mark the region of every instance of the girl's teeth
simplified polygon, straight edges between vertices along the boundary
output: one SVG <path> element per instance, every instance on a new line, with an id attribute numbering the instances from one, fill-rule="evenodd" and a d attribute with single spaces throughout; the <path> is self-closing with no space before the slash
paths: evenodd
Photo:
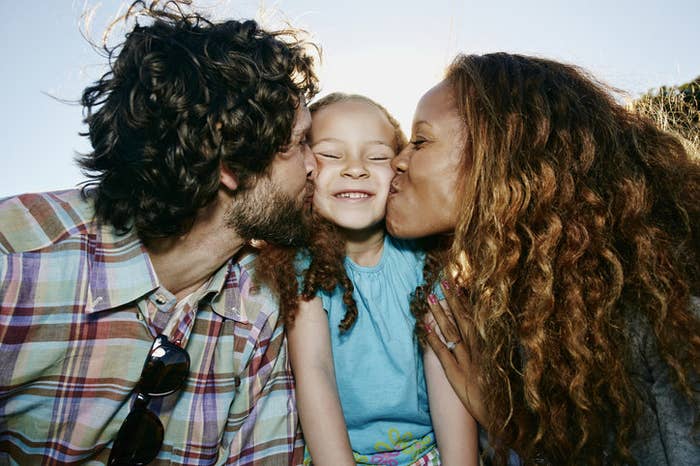
<path id="1" fill-rule="evenodd" d="M 365 193 L 341 193 L 337 195 L 337 197 L 346 198 L 356 199 L 359 198 L 364 198 L 369 197 L 369 195 Z"/>

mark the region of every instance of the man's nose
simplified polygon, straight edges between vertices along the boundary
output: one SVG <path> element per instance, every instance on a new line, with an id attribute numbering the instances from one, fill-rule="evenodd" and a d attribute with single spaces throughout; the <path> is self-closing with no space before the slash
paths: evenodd
<path id="1" fill-rule="evenodd" d="M 317 163 L 316 158 L 313 153 L 313 152 L 308 145 L 304 145 L 304 161 L 307 174 L 307 179 L 314 180 L 316 176 L 317 172 Z"/>

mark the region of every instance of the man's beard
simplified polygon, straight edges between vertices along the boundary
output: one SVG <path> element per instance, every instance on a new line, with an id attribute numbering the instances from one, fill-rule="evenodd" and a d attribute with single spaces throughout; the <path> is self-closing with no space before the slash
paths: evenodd
<path id="1" fill-rule="evenodd" d="M 271 244 L 296 247 L 307 244 L 310 236 L 310 213 L 311 207 L 306 195 L 314 192 L 312 183 L 307 183 L 304 197 L 296 199 L 283 192 L 279 187 L 268 178 L 263 176 L 258 179 L 250 188 L 238 193 L 226 216 L 227 225 L 235 230 L 239 236 L 248 240 L 252 239 L 263 240 Z"/>

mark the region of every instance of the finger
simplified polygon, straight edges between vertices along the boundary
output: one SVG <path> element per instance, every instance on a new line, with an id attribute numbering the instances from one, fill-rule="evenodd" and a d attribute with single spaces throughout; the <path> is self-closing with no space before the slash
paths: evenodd
<path id="1" fill-rule="evenodd" d="M 442 299 L 438 301 L 438 303 L 444 312 L 446 318 L 453 327 L 459 332 L 460 329 L 455 321 L 452 310 L 451 309 L 449 304 L 446 299 Z"/>
<path id="2" fill-rule="evenodd" d="M 459 291 L 459 289 L 453 283 L 444 279 L 441 283 L 441 287 L 445 296 L 445 301 L 447 302 L 448 316 L 452 319 L 459 331 L 464 341 L 469 342 L 473 341 L 468 337 L 472 334 L 473 324 L 469 310 L 465 304 L 465 297 Z"/>
<path id="3" fill-rule="evenodd" d="M 462 295 L 460 289 L 452 281 L 444 280 L 440 282 L 440 286 L 447 302 L 451 310 L 453 315 L 459 315 L 463 314 L 466 309 L 465 304 L 464 306 Z"/>
<path id="4" fill-rule="evenodd" d="M 469 348 L 466 340 L 462 339 L 460 333 L 458 328 L 455 332 L 455 334 L 460 335 L 460 337 L 450 339 L 441 334 L 440 327 L 435 325 L 436 323 L 435 319 L 429 319 L 432 322 L 425 324 L 432 328 L 428 328 L 428 332 L 433 331 L 437 334 L 437 338 L 441 341 L 448 350 L 451 351 L 459 366 L 465 367 L 469 367 L 471 363 Z M 448 346 L 447 342 L 451 342 L 455 344 Z M 446 304 L 443 299 L 439 304 Z M 454 322 L 450 324 L 454 326 Z"/>
<path id="5" fill-rule="evenodd" d="M 437 324 L 442 335 L 446 341 L 453 342 L 457 342 L 462 340 L 461 336 L 458 329 L 452 321 L 447 316 L 448 310 L 444 309 L 442 305 L 438 301 L 435 295 L 432 294 L 428 296 L 428 303 L 431 313 Z"/>

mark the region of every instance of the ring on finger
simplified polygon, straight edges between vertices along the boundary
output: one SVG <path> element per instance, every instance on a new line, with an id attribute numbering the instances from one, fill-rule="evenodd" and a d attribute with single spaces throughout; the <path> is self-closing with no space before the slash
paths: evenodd
<path id="1" fill-rule="evenodd" d="M 447 341 L 445 344 L 449 351 L 453 351 L 456 346 L 457 343 L 452 341 Z"/>

